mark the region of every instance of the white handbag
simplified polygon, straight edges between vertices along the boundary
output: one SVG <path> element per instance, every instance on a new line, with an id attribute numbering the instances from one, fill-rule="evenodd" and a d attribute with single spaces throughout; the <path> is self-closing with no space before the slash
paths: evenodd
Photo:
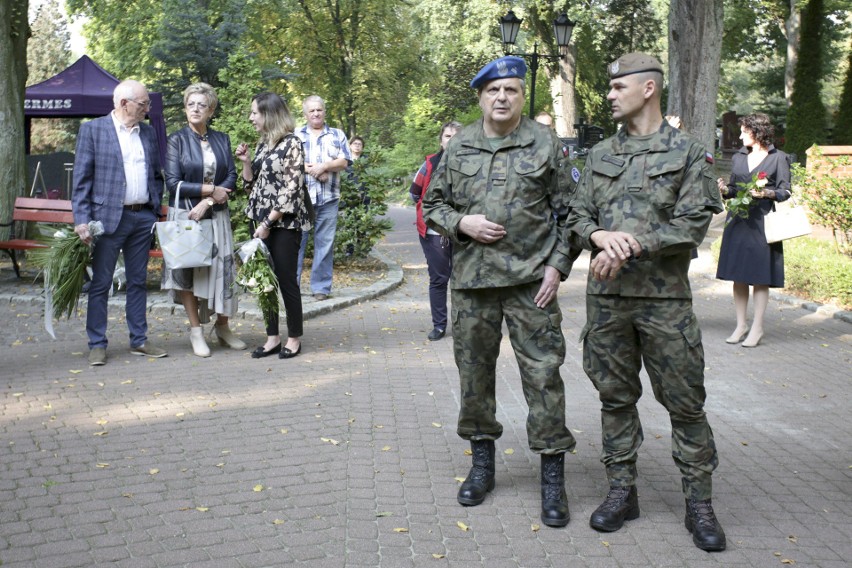
<path id="1" fill-rule="evenodd" d="M 157 236 L 166 267 L 170 269 L 190 268 L 211 266 L 214 252 L 214 236 L 212 220 L 206 219 L 199 221 L 189 219 L 189 211 L 180 209 L 179 204 L 180 188 L 182 181 L 178 185 L 175 200 L 175 211 L 172 220 L 155 223 Z"/>
<path id="2" fill-rule="evenodd" d="M 773 243 L 810 234 L 812 229 L 805 210 L 797 204 L 791 195 L 789 204 L 782 202 L 773 204 L 773 210 L 764 216 L 764 231 L 767 243 Z"/>

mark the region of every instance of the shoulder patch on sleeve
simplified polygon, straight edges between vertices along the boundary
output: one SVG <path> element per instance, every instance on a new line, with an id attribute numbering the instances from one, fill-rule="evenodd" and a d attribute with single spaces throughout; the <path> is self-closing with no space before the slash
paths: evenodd
<path id="1" fill-rule="evenodd" d="M 705 161 L 710 164 L 714 164 L 714 159 L 713 155 L 709 152 L 705 152 Z"/>
<path id="2" fill-rule="evenodd" d="M 580 172 L 576 167 L 572 167 L 571 174 L 572 178 L 575 183 L 579 182 L 581 176 Z"/>

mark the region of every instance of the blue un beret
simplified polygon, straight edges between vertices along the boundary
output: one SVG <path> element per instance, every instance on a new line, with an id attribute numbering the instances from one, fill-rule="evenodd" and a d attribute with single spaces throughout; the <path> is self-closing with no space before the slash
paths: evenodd
<path id="1" fill-rule="evenodd" d="M 485 83 L 493 80 L 514 77 L 524 79 L 528 67 L 522 58 L 514 56 L 504 56 L 485 65 L 477 74 L 470 83 L 471 88 L 477 89 Z"/>

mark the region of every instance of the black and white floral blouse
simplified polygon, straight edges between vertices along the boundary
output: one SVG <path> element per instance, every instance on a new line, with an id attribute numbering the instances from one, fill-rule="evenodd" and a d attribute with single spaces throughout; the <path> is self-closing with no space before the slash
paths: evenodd
<path id="1" fill-rule="evenodd" d="M 301 141 L 290 133 L 281 140 L 272 148 L 262 142 L 258 145 L 252 162 L 253 180 L 246 188 L 251 190 L 245 212 L 248 217 L 258 223 L 266 219 L 274 209 L 284 214 L 272 227 L 306 231 L 311 229 L 311 222 L 305 202 L 304 181 L 304 153 Z"/>

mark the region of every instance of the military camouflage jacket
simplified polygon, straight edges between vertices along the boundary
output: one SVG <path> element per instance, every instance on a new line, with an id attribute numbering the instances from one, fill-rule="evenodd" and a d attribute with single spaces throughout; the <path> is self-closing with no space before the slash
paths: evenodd
<path id="1" fill-rule="evenodd" d="M 569 240 L 573 245 L 592 250 L 592 259 L 597 253 L 589 237 L 597 230 L 620 231 L 632 234 L 642 246 L 641 256 L 626 263 L 613 281 L 596 282 L 590 274 L 587 287 L 587 293 L 642 297 L 691 298 L 691 291 L 687 274 L 692 250 L 702 242 L 714 213 L 722 211 L 722 203 L 712 171 L 712 158 L 697 141 L 663 121 L 659 131 L 648 137 L 628 137 L 624 127 L 616 135 L 597 144 L 590 152 L 573 202 L 568 224 Z"/>
<path id="2" fill-rule="evenodd" d="M 545 265 L 553 266 L 567 277 L 579 250 L 572 251 L 563 239 L 573 184 L 571 167 L 556 136 L 548 129 L 523 116 L 519 126 L 494 151 L 484 132 L 482 119 L 464 128 L 451 139 L 443 156 L 432 176 L 432 180 L 422 202 L 424 219 L 429 226 L 454 240 L 451 288 L 456 289 L 486 288 L 519 285 L 543 278 Z M 480 214 L 505 228 L 506 236 L 492 244 L 482 244 L 457 230 L 463 216 Z"/>

